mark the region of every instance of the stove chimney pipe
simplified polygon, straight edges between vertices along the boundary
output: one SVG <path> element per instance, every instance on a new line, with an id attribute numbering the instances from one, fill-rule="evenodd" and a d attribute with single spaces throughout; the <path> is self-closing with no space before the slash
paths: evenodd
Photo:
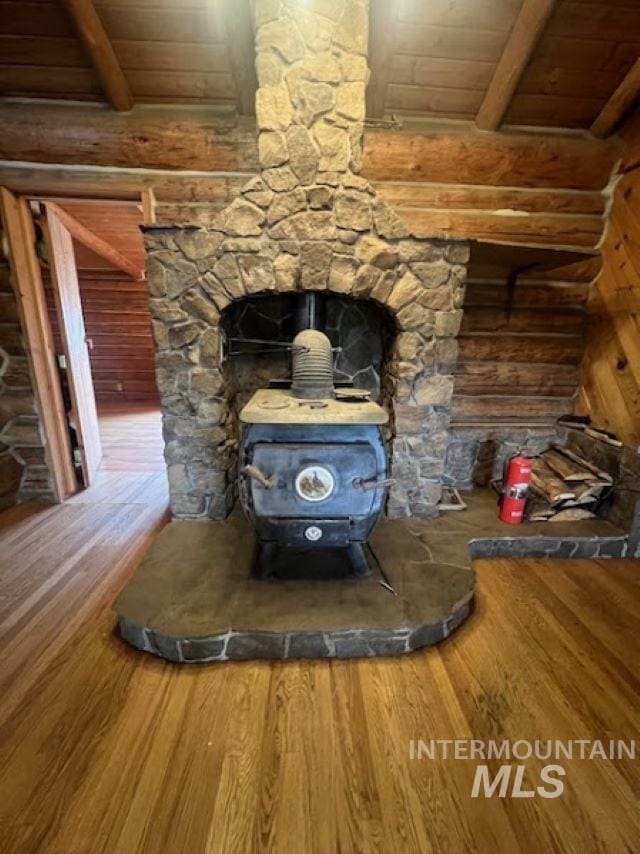
<path id="1" fill-rule="evenodd" d="M 296 309 L 295 314 L 295 324 L 296 332 L 300 332 L 306 329 L 310 329 L 324 331 L 325 325 L 325 311 L 324 300 L 321 294 L 312 291 L 303 293 L 297 295 Z"/>

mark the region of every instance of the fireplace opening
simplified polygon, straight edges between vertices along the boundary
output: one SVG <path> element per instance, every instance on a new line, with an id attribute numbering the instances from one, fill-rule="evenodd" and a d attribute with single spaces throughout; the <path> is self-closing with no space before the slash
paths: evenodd
<path id="1" fill-rule="evenodd" d="M 373 301 L 315 291 L 300 293 L 250 296 L 233 303 L 224 310 L 221 317 L 222 366 L 230 409 L 236 417 L 255 392 L 273 380 L 287 380 L 291 374 L 291 351 L 284 346 L 290 344 L 297 332 L 304 328 L 318 328 L 327 335 L 333 348 L 334 379 L 337 384 L 348 383 L 371 392 L 372 399 L 384 405 L 389 406 L 389 385 L 386 379 L 396 333 L 395 321 L 390 312 Z"/>

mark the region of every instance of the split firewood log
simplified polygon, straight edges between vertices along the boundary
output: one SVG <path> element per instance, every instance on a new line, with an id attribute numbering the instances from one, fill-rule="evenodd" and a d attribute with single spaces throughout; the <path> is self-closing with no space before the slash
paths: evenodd
<path id="1" fill-rule="evenodd" d="M 532 489 L 541 495 L 554 507 L 563 502 L 569 500 L 575 500 L 575 493 L 559 478 L 554 473 L 541 458 L 537 458 L 534 462 L 532 467 L 531 482 Z"/>
<path id="2" fill-rule="evenodd" d="M 590 481 L 595 478 L 594 473 L 562 454 L 555 450 L 549 450 L 542 453 L 542 458 L 548 467 L 567 483 Z"/>
<path id="3" fill-rule="evenodd" d="M 570 508 L 562 509 L 549 519 L 550 522 L 567 522 L 578 521 L 595 518 L 595 514 L 592 512 L 583 508 L 576 507 L 574 508 Z"/>
<path id="4" fill-rule="evenodd" d="M 556 513 L 547 500 L 537 493 L 532 491 L 529 494 L 524 515 L 526 520 L 532 522 L 547 521 Z"/>
<path id="5" fill-rule="evenodd" d="M 586 483 L 576 484 L 574 489 L 576 496 L 576 503 L 582 505 L 588 504 L 596 501 L 600 493 L 604 487 L 604 485 L 597 482 L 594 484 Z"/>
<path id="6" fill-rule="evenodd" d="M 579 499 L 581 504 L 585 504 L 597 500 L 600 496 L 604 489 L 611 485 L 601 481 L 597 481 L 586 485 L 588 487 L 580 494 Z"/>
<path id="7" fill-rule="evenodd" d="M 613 483 L 613 477 L 607 472 L 600 469 L 592 463 L 570 449 L 560 445 L 553 443 L 551 448 L 592 473 L 600 480 L 602 480 L 609 484 Z"/>

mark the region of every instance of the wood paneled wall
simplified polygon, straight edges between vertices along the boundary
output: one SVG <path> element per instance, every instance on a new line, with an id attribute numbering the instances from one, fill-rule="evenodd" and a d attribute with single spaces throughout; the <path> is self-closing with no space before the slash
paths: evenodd
<path id="1" fill-rule="evenodd" d="M 176 0 L 151 4 L 137 1 L 99 0 L 95 5 L 136 100 L 147 103 L 234 103 L 235 95 L 223 22 L 218 3 L 213 0 Z M 11 95 L 96 101 L 102 98 L 101 86 L 61 4 L 52 0 L 3 0 L 0 24 L 0 90 Z"/>
<path id="2" fill-rule="evenodd" d="M 615 432 L 626 444 L 640 446 L 640 169 L 638 163 L 628 162 L 628 171 L 616 186 L 603 252 L 603 268 L 594 288 L 589 303 L 591 318 L 583 371 L 583 380 L 577 403 L 578 412 L 589 414 L 594 422 Z M 635 122 L 631 146 L 640 146 L 640 122 Z"/>
<path id="3" fill-rule="evenodd" d="M 476 115 L 512 28 L 522 7 L 522 0 L 405 0 L 389 4 L 391 9 L 386 21 L 388 68 L 373 68 L 373 85 L 385 74 L 387 83 L 383 105 L 387 114 L 424 114 L 468 118 Z M 588 127 L 638 55 L 640 45 L 637 6 L 633 0 L 556 0 L 552 14 L 512 99 L 506 117 L 507 124 Z"/>
<path id="4" fill-rule="evenodd" d="M 155 377 L 154 352 L 148 303 L 148 286 L 146 281 L 137 282 L 115 273 L 88 271 L 79 271 L 80 289 L 87 337 L 91 340 L 90 357 L 96 400 L 100 402 L 113 401 L 158 401 L 158 395 Z M 52 296 L 48 287 L 50 314 L 55 333 L 57 323 L 53 309 Z"/>

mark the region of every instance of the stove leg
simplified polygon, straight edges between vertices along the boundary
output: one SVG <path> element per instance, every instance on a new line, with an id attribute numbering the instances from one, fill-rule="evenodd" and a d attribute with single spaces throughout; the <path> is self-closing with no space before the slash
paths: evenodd
<path id="1" fill-rule="evenodd" d="M 348 549 L 348 553 L 355 575 L 359 577 L 364 577 L 371 574 L 371 570 L 367 561 L 364 550 L 364 544 L 359 542 L 354 542 L 349 544 Z"/>
<path id="2" fill-rule="evenodd" d="M 261 543 L 258 548 L 258 552 L 254 570 L 255 577 L 261 580 L 269 580 L 274 578 L 275 574 L 275 559 L 278 548 L 276 543 Z"/>

